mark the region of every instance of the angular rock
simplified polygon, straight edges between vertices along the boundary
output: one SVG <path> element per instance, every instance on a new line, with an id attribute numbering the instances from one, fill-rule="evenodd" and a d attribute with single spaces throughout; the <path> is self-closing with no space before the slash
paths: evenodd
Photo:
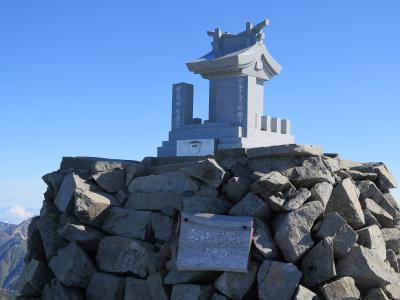
<path id="1" fill-rule="evenodd" d="M 293 300 L 322 300 L 322 298 L 318 296 L 318 295 L 301 285 L 299 285 L 295 296 L 294 296 Z"/>
<path id="2" fill-rule="evenodd" d="M 221 168 L 215 160 L 216 159 L 208 158 L 207 159 L 197 162 L 194 167 L 187 169 L 186 172 L 189 176 L 195 178 L 208 185 L 214 188 L 218 188 L 221 184 L 225 176 L 225 172 L 222 167 Z"/>
<path id="3" fill-rule="evenodd" d="M 158 273 L 154 273 L 150 275 L 147 279 L 148 283 L 148 285 L 150 288 L 151 299 L 164 300 L 169 300 L 168 292 L 166 288 L 163 283 L 163 273 L 159 272 Z"/>
<path id="4" fill-rule="evenodd" d="M 283 211 L 283 205 L 284 205 L 286 200 L 283 195 L 284 194 L 280 193 L 271 194 L 267 192 L 264 193 L 259 195 L 265 200 L 265 201 L 268 205 L 273 211 L 279 212 Z"/>
<path id="5" fill-rule="evenodd" d="M 133 164 L 129 166 L 126 170 L 125 183 L 125 187 L 128 187 L 132 180 L 139 177 L 145 176 L 145 166 L 140 163 L 136 163 L 138 164 Z"/>
<path id="6" fill-rule="evenodd" d="M 377 173 L 378 177 L 378 183 L 379 187 L 383 190 L 388 190 L 397 187 L 397 183 L 393 175 L 389 170 L 384 164 L 381 164 L 374 167 L 373 170 Z"/>
<path id="7" fill-rule="evenodd" d="M 174 268 L 166 275 L 164 279 L 164 283 L 170 285 L 188 283 L 203 283 L 211 281 L 217 278 L 220 273 L 221 272 L 205 271 L 179 271 Z"/>
<path id="8" fill-rule="evenodd" d="M 51 278 L 51 273 L 46 264 L 42 262 L 32 259 L 25 267 L 23 271 L 19 277 L 16 283 L 16 287 L 20 294 L 27 297 L 33 297 L 40 296 L 42 292 L 44 286 Z"/>
<path id="9" fill-rule="evenodd" d="M 337 184 L 332 193 L 331 197 L 328 202 L 326 208 L 326 213 L 335 212 L 339 213 L 346 221 L 350 226 L 356 229 L 362 227 L 365 223 L 363 212 L 358 198 L 357 188 L 356 187 L 351 179 L 346 179 L 341 182 Z"/>
<path id="10" fill-rule="evenodd" d="M 353 278 L 356 284 L 357 288 L 363 291 L 370 290 L 368 289 L 383 287 L 390 282 L 389 279 L 389 275 L 384 262 L 375 252 L 367 248 L 360 246 L 356 246 L 351 250 L 347 256 L 339 260 L 336 265 L 336 269 L 339 276 L 349 276 Z"/>
<path id="11" fill-rule="evenodd" d="M 347 172 L 351 177 L 354 181 L 360 181 L 369 180 L 373 181 L 377 179 L 377 177 L 378 177 L 376 173 L 365 173 L 355 170 L 350 170 L 352 169 L 348 170 L 347 171 Z"/>
<path id="12" fill-rule="evenodd" d="M 376 202 L 369 198 L 365 198 L 363 201 L 363 208 L 369 210 L 372 214 L 377 220 L 382 227 L 393 227 L 394 225 L 394 220 L 392 216 L 385 210 L 376 203 Z"/>
<path id="13" fill-rule="evenodd" d="M 365 226 L 377 225 L 380 229 L 381 227 L 381 226 L 377 219 L 374 216 L 368 209 L 364 209 L 363 211 L 365 220 Z"/>
<path id="14" fill-rule="evenodd" d="M 41 218 L 38 216 L 32 218 L 28 228 L 28 234 L 27 253 L 25 259 L 25 263 L 27 263 L 34 259 L 41 261 L 45 261 L 46 259 L 46 254 L 41 236 L 40 232 L 37 225 L 37 221 Z"/>
<path id="15" fill-rule="evenodd" d="M 310 287 L 314 287 L 318 285 L 335 277 L 336 275 L 336 271 L 334 259 L 333 242 L 333 237 L 327 237 L 314 246 L 304 257 L 301 264 L 301 270 L 303 274 L 303 281 L 305 285 Z"/>
<path id="16" fill-rule="evenodd" d="M 397 254 L 399 254 L 400 252 L 400 228 L 384 228 L 380 231 L 382 231 L 383 237 L 385 241 L 386 247 L 387 249 L 391 249 L 392 250 Z"/>
<path id="17" fill-rule="evenodd" d="M 208 196 L 192 195 L 194 196 L 185 197 L 183 200 L 183 212 L 188 213 L 203 213 L 220 214 L 224 214 L 228 212 L 232 206 L 228 201 L 224 200 L 220 197 Z"/>
<path id="18" fill-rule="evenodd" d="M 316 183 L 310 190 L 311 194 L 311 200 L 315 201 L 319 201 L 323 204 L 324 208 L 325 208 L 331 196 L 333 190 L 333 186 L 330 183 L 326 182 Z"/>
<path id="19" fill-rule="evenodd" d="M 103 172 L 112 170 L 117 169 L 123 169 L 133 164 L 138 164 L 138 161 L 133 161 L 113 159 L 102 158 L 94 157 L 63 157 L 60 168 L 61 170 L 65 170 L 74 169 L 74 171 L 86 173 L 93 174 L 97 172 Z"/>
<path id="20" fill-rule="evenodd" d="M 293 212 L 291 212 L 283 216 L 276 228 L 274 239 L 276 244 L 279 248 L 288 262 L 295 262 L 309 249 L 313 246 L 314 242 L 311 237 L 310 230 L 316 219 L 320 216 L 323 211 L 323 205 L 318 201 L 314 201 L 304 205 L 299 209 Z"/>
<path id="21" fill-rule="evenodd" d="M 296 291 L 298 285 L 303 274 L 298 270 L 296 266 L 290 263 L 285 263 L 277 261 L 266 260 L 260 266 L 257 274 L 258 288 L 258 294 L 260 300 L 274 300 L 278 299 L 283 300 L 290 300 L 294 295 Z"/>
<path id="22" fill-rule="evenodd" d="M 250 191 L 245 197 L 229 210 L 229 215 L 242 216 L 251 216 L 263 218 L 267 218 L 270 217 L 271 213 L 269 206 L 259 197 Z"/>
<path id="23" fill-rule="evenodd" d="M 93 175 L 92 176 L 92 177 L 99 186 L 107 192 L 110 193 L 115 193 L 119 190 L 123 190 L 125 187 L 125 170 L 121 169 L 117 170 L 114 170 L 106 172 L 99 172 Z"/>
<path id="24" fill-rule="evenodd" d="M 310 156 L 323 156 L 322 148 L 318 146 L 310 145 L 304 145 L 290 144 L 288 145 L 284 145 L 265 147 L 251 148 L 247 149 L 247 154 L 249 158 L 268 157 L 280 157 L 285 156 L 283 157 Z"/>
<path id="25" fill-rule="evenodd" d="M 216 293 L 215 293 L 211 296 L 210 300 L 229 300 L 228 298 L 223 295 Z"/>
<path id="26" fill-rule="evenodd" d="M 382 260 L 386 260 L 386 248 L 382 233 L 378 226 L 374 225 L 363 228 L 357 231 L 358 235 L 358 244 L 370 249 L 376 253 Z"/>
<path id="27" fill-rule="evenodd" d="M 102 227 L 103 230 L 111 234 L 116 235 L 127 237 L 136 238 L 143 240 L 148 240 L 150 236 L 151 225 L 151 221 L 152 213 L 147 211 L 138 211 L 114 207 L 109 211 Z"/>
<path id="28" fill-rule="evenodd" d="M 358 235 L 346 222 L 337 212 L 326 214 L 322 220 L 317 233 L 316 236 L 321 239 L 328 237 L 333 237 L 333 245 L 335 257 L 339 258 L 344 257 L 357 242 Z"/>
<path id="29" fill-rule="evenodd" d="M 86 290 L 86 298 L 89 300 L 107 300 L 111 299 L 116 300 L 123 300 L 124 298 L 125 278 L 110 274 L 99 272 L 93 274 L 91 278 L 88 286 Z"/>
<path id="30" fill-rule="evenodd" d="M 389 300 L 389 299 L 385 294 L 383 290 L 384 289 L 376 288 L 375 289 L 371 289 L 363 299 L 364 300 Z"/>
<path id="31" fill-rule="evenodd" d="M 151 299 L 151 294 L 150 290 L 149 283 L 147 280 L 135 278 L 136 277 L 126 277 L 125 286 L 125 300 L 136 300 Z"/>
<path id="32" fill-rule="evenodd" d="M 126 208 L 138 210 L 161 211 L 166 208 L 171 207 L 180 210 L 182 209 L 183 195 L 179 193 L 173 192 L 157 192 L 153 193 L 130 193 L 127 201 L 124 206 Z"/>
<path id="33" fill-rule="evenodd" d="M 284 203 L 282 207 L 282 210 L 288 212 L 293 211 L 298 209 L 310 198 L 311 194 L 308 190 L 304 188 L 300 188 L 300 189 L 293 192 L 289 193 L 289 199 L 287 199 Z"/>
<path id="34" fill-rule="evenodd" d="M 149 272 L 155 272 L 155 262 L 152 261 L 152 257 L 150 252 L 144 244 L 139 241 L 125 237 L 113 236 L 107 236 L 100 241 L 96 259 L 97 264 L 100 270 L 107 272 L 121 274 L 134 274 L 142 278 L 148 277 Z"/>
<path id="35" fill-rule="evenodd" d="M 115 198 L 117 201 L 121 206 L 125 204 L 128 198 L 129 194 L 124 190 L 120 190 L 115 194 Z"/>
<path id="36" fill-rule="evenodd" d="M 239 202 L 242 198 L 247 192 L 251 182 L 250 180 L 244 177 L 233 177 L 229 179 L 227 183 L 223 185 L 222 190 L 222 191 L 231 202 L 235 203 Z"/>
<path id="37" fill-rule="evenodd" d="M 355 300 L 359 299 L 361 295 L 359 291 L 355 285 L 355 281 L 350 277 L 343 277 L 327 284 L 323 285 L 321 289 L 324 295 L 326 300 L 339 300 L 337 299 Z"/>
<path id="38" fill-rule="evenodd" d="M 174 231 L 174 219 L 170 217 L 163 215 L 159 213 L 152 213 L 150 222 L 153 235 L 156 239 L 165 242 L 170 241 L 173 235 Z"/>
<path id="39" fill-rule="evenodd" d="M 39 218 L 36 222 L 37 227 L 40 234 L 44 249 L 46 254 L 47 260 L 50 260 L 57 252 L 60 248 L 66 245 L 67 241 L 59 235 L 57 231 L 58 217 L 51 214 L 47 214 Z"/>
<path id="40" fill-rule="evenodd" d="M 171 192 L 183 193 L 186 192 L 194 192 L 198 190 L 198 184 L 192 179 L 183 171 L 175 171 L 177 172 L 163 173 L 164 174 L 145 176 L 136 178 L 132 180 L 128 187 L 128 192 L 141 193 Z"/>
<path id="41" fill-rule="evenodd" d="M 68 222 L 58 229 L 59 235 L 71 242 L 75 242 L 83 248 L 94 253 L 97 249 L 98 245 L 100 241 L 104 236 L 102 232 L 93 228 L 80 224 L 77 222 Z"/>
<path id="42" fill-rule="evenodd" d="M 59 281 L 65 285 L 69 287 L 75 287 L 86 288 L 93 273 L 97 271 L 91 259 L 84 250 L 83 250 L 75 243 L 71 243 L 65 247 L 58 250 L 57 255 L 52 258 L 49 264 L 49 266 Z"/>
<path id="43" fill-rule="evenodd" d="M 208 300 L 215 290 L 213 286 L 211 285 L 203 285 L 183 284 L 176 284 L 178 285 L 174 285 L 172 289 L 171 300 Z"/>
<path id="44" fill-rule="evenodd" d="M 225 272 L 216 280 L 214 284 L 218 291 L 225 295 L 230 299 L 243 299 L 246 295 L 252 286 L 255 280 L 258 268 L 258 265 L 255 263 L 251 263 L 249 269 L 248 273 L 229 272 Z"/>
<path id="45" fill-rule="evenodd" d="M 278 251 L 275 245 L 269 225 L 259 218 L 254 218 L 254 222 L 253 243 L 258 252 L 265 258 L 272 259 L 277 258 L 278 254 Z"/>
<path id="46" fill-rule="evenodd" d="M 42 300 L 56 300 L 54 299 L 61 300 L 85 300 L 84 292 L 82 289 L 76 288 L 67 287 L 62 284 L 59 280 L 55 279 L 54 279 L 44 287 L 43 291 Z"/>
<path id="47" fill-rule="evenodd" d="M 389 264 L 393 269 L 395 272 L 399 273 L 400 271 L 399 266 L 396 255 L 393 250 L 389 249 L 386 252 L 386 259 Z"/>
<path id="48" fill-rule="evenodd" d="M 288 178 L 280 173 L 281 172 L 274 171 L 267 174 L 253 183 L 250 187 L 253 192 L 260 195 L 266 192 L 280 192 L 290 187 L 291 185 Z"/>
<path id="49" fill-rule="evenodd" d="M 327 182 L 333 184 L 335 181 L 331 170 L 327 168 L 322 160 L 318 158 L 313 157 L 308 159 L 303 162 L 303 166 L 299 167 L 295 167 L 289 170 L 288 171 L 288 175 L 292 183 L 297 187 L 306 187 L 308 188 L 313 186 L 318 183 Z"/>
<path id="50" fill-rule="evenodd" d="M 64 178 L 61 185 L 56 197 L 54 203 L 60 212 L 66 213 L 66 212 L 70 211 L 73 205 L 73 197 L 76 189 L 80 189 L 87 190 L 89 189 L 89 185 L 80 177 L 76 174 L 72 173 L 68 173 Z"/>
<path id="51" fill-rule="evenodd" d="M 389 278 L 390 283 L 383 288 L 386 294 L 392 299 L 400 299 L 400 274 L 395 272 L 395 270 L 388 265 L 385 267 L 387 267 L 389 274 Z"/>
<path id="52" fill-rule="evenodd" d="M 83 223 L 95 227 L 101 227 L 108 212 L 112 205 L 117 205 L 117 202 L 114 197 L 108 194 L 100 192 L 91 191 L 75 190 L 75 202 L 74 213 L 77 218 Z"/>

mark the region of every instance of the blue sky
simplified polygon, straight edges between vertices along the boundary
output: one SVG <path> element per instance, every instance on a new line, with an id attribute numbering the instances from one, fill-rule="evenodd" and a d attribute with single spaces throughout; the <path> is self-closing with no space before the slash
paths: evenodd
<path id="1" fill-rule="evenodd" d="M 171 84 L 183 81 L 195 84 L 195 114 L 205 119 L 208 111 L 208 87 L 206 81 L 188 71 L 184 63 L 209 52 L 211 40 L 205 32 L 219 26 L 223 31 L 238 32 L 243 30 L 248 19 L 256 23 L 267 17 L 271 20 L 266 31 L 266 44 L 272 54 L 283 67 L 283 72 L 265 85 L 265 113 L 290 118 L 297 142 L 322 145 L 327 152 L 338 152 L 345 158 L 363 161 L 384 161 L 400 179 L 399 142 L 400 80 L 400 32 L 400 1 L 366 1 L 354 0 L 320 1 L 316 0 L 300 1 L 120 1 L 78 0 L 62 1 L 38 0 L 34 1 L 2 0 L 0 7 L 0 209 L 9 209 L 17 205 L 35 210 L 41 206 L 42 194 L 45 188 L 41 181 L 42 175 L 58 168 L 62 156 L 82 155 L 134 159 L 155 155 L 157 146 L 166 139 L 170 124 Z"/>

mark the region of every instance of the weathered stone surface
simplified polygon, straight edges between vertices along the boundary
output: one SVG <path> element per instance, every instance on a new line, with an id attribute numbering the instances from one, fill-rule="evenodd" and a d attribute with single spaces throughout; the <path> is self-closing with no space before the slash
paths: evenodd
<path id="1" fill-rule="evenodd" d="M 303 281 L 305 285 L 310 287 L 314 287 L 318 285 L 323 282 L 330 280 L 336 276 L 336 271 L 334 259 L 333 242 L 333 237 L 327 237 L 314 246 L 311 250 L 307 252 L 302 261 L 301 268 L 302 273 L 303 271 Z"/>
<path id="2" fill-rule="evenodd" d="M 126 208 L 138 210 L 161 211 L 166 208 L 171 207 L 181 211 L 182 208 L 183 196 L 181 193 L 171 192 L 158 192 L 154 193 L 130 193 L 127 201 L 124 206 Z"/>
<path id="3" fill-rule="evenodd" d="M 334 212 L 338 212 L 346 221 L 350 226 L 354 228 L 358 228 L 362 227 L 365 223 L 365 221 L 363 213 L 358 197 L 357 189 L 351 179 L 346 179 L 341 182 L 337 184 L 332 193 L 331 197 L 328 202 L 326 208 L 326 213 Z"/>
<path id="4" fill-rule="evenodd" d="M 384 228 L 380 231 L 382 231 L 383 237 L 385 241 L 386 247 L 387 249 L 391 249 L 397 254 L 399 254 L 400 252 L 400 229 L 398 228 Z"/>
<path id="5" fill-rule="evenodd" d="M 319 158 L 312 157 L 307 160 L 303 161 L 303 166 L 299 167 L 295 167 L 289 170 L 288 171 L 288 175 L 292 183 L 297 187 L 311 187 L 318 183 L 327 182 L 333 184 L 335 180 L 331 171 L 331 170 L 326 167 L 323 161 Z"/>
<path id="6" fill-rule="evenodd" d="M 270 217 L 271 213 L 268 204 L 259 197 L 250 191 L 245 197 L 229 210 L 229 215 L 244 216 L 251 216 L 255 217 L 266 218 Z"/>
<path id="7" fill-rule="evenodd" d="M 152 257 L 149 250 L 147 249 L 146 245 L 136 240 L 124 237 L 114 236 L 107 236 L 101 240 L 96 257 L 97 264 L 100 269 L 105 272 L 125 274 L 135 274 L 142 278 L 146 278 L 150 271 L 155 271 L 155 262 L 152 261 Z"/>
<path id="8" fill-rule="evenodd" d="M 376 202 L 369 198 L 365 198 L 363 201 L 363 208 L 369 210 L 372 214 L 377 220 L 382 227 L 393 227 L 394 225 L 394 220 L 392 216 L 385 210 L 376 203 Z"/>
<path id="9" fill-rule="evenodd" d="M 216 293 L 215 293 L 211 296 L 210 300 L 228 300 L 228 298 L 223 295 Z"/>
<path id="10" fill-rule="evenodd" d="M 386 248 L 382 233 L 378 226 L 374 225 L 363 228 L 357 231 L 358 235 L 358 244 L 370 249 L 376 253 L 382 260 L 386 260 Z"/>
<path id="11" fill-rule="evenodd" d="M 61 226 L 58 230 L 59 235 L 71 242 L 75 242 L 85 249 L 94 252 L 97 248 L 100 241 L 104 236 L 102 232 L 91 227 L 80 224 L 77 222 L 70 222 L 66 222 L 63 226 Z"/>
<path id="12" fill-rule="evenodd" d="M 267 174 L 253 183 L 250 187 L 253 192 L 260 195 L 266 192 L 280 192 L 290 187 L 291 185 L 288 178 L 280 173 L 281 172 L 274 171 Z"/>
<path id="13" fill-rule="evenodd" d="M 389 278 L 390 283 L 383 288 L 386 294 L 392 299 L 400 299 L 400 274 L 395 272 L 395 270 L 388 265 L 387 264 L 387 268 L 389 273 Z"/>
<path id="14" fill-rule="evenodd" d="M 251 181 L 245 177 L 233 177 L 229 179 L 227 183 L 223 185 L 222 190 L 223 192 L 226 196 L 231 202 L 236 203 L 240 201 L 245 194 L 246 194 L 251 183 Z"/>
<path id="15" fill-rule="evenodd" d="M 259 195 L 265 200 L 265 201 L 268 205 L 273 211 L 279 212 L 283 211 L 283 205 L 284 205 L 286 200 L 283 195 L 284 194 L 280 193 L 271 194 L 268 192 L 263 192 L 265 193 Z"/>
<path id="16" fill-rule="evenodd" d="M 331 196 L 333 189 L 333 185 L 327 182 L 316 183 L 310 190 L 311 194 L 311 200 L 315 201 L 319 201 L 323 204 L 324 208 L 325 208 Z"/>
<path id="17" fill-rule="evenodd" d="M 389 264 L 393 269 L 395 271 L 398 273 L 400 272 L 399 266 L 396 255 L 393 250 L 389 249 L 386 252 L 386 259 Z"/>
<path id="18" fill-rule="evenodd" d="M 299 285 L 295 296 L 294 296 L 293 300 L 322 300 L 322 298 L 318 296 L 318 295 L 301 285 Z"/>
<path id="19" fill-rule="evenodd" d="M 361 295 L 359 291 L 355 285 L 353 278 L 349 277 L 343 277 L 330 283 L 323 285 L 321 289 L 324 295 L 327 300 L 339 300 L 337 299 L 355 300 L 359 299 Z"/>
<path id="20" fill-rule="evenodd" d="M 117 201 L 121 206 L 125 204 L 127 200 L 129 195 L 127 191 L 123 190 L 120 190 L 115 194 L 115 198 Z"/>
<path id="21" fill-rule="evenodd" d="M 336 269 L 339 276 L 349 276 L 353 278 L 358 288 L 362 291 L 369 290 L 369 289 L 382 287 L 389 283 L 389 276 L 383 260 L 373 251 L 367 248 L 360 246 L 356 246 L 351 250 L 347 256 L 339 260 L 336 265 Z"/>
<path id="22" fill-rule="evenodd" d="M 148 285 L 150 288 L 151 299 L 162 300 L 169 300 L 169 293 L 163 283 L 163 276 L 164 276 L 163 272 L 152 273 L 147 279 L 148 283 Z"/>
<path id="23" fill-rule="evenodd" d="M 112 207 L 109 212 L 102 227 L 103 230 L 111 234 L 116 235 L 127 237 L 136 238 L 143 240 L 147 240 L 150 236 L 151 222 L 152 213 L 147 211 L 138 211 L 116 207 Z"/>
<path id="24" fill-rule="evenodd" d="M 194 192 L 198 190 L 198 184 L 192 179 L 183 171 L 175 171 L 177 172 L 163 173 L 164 174 L 145 176 L 136 178 L 132 180 L 128 187 L 128 192 L 141 193 L 171 192 L 183 193 L 186 192 Z"/>
<path id="25" fill-rule="evenodd" d="M 377 175 L 376 173 L 365 173 L 355 170 L 350 170 L 352 169 L 348 170 L 347 171 L 347 172 L 351 177 L 353 180 L 358 181 L 370 180 L 372 181 L 376 180 L 378 176 Z"/>
<path id="26" fill-rule="evenodd" d="M 213 286 L 211 285 L 203 285 L 183 284 L 176 284 L 178 285 L 174 285 L 172 289 L 171 300 L 208 300 L 215 290 Z"/>
<path id="27" fill-rule="evenodd" d="M 260 158 L 250 159 L 247 164 L 254 173 L 250 175 L 250 179 L 254 181 L 260 178 L 260 175 L 264 176 L 264 175 L 273 171 L 278 171 L 285 175 L 287 175 L 288 170 L 294 167 L 301 166 L 304 159 L 297 157 L 264 157 Z"/>
<path id="28" fill-rule="evenodd" d="M 93 273 L 97 271 L 91 259 L 84 250 L 83 250 L 75 243 L 71 243 L 65 247 L 58 250 L 57 255 L 52 258 L 49 264 L 49 266 L 57 278 L 59 280 L 65 285 L 69 287 L 75 287 L 86 288 Z"/>
<path id="29" fill-rule="evenodd" d="M 44 285 L 51 279 L 51 273 L 46 264 L 42 262 L 32 259 L 26 266 L 17 281 L 16 286 L 20 294 L 27 297 L 33 297 L 40 296 Z"/>
<path id="30" fill-rule="evenodd" d="M 255 217 L 254 222 L 253 243 L 257 251 L 265 258 L 272 259 L 277 258 L 278 254 L 278 251 L 274 243 L 274 239 L 273 239 L 271 231 L 268 224 L 261 219 Z"/>
<path id="31" fill-rule="evenodd" d="M 216 280 L 214 284 L 218 291 L 225 295 L 230 299 L 243 299 L 250 289 L 254 282 L 257 274 L 258 266 L 256 263 L 251 263 L 248 272 L 244 273 L 230 272 L 225 272 Z"/>
<path id="32" fill-rule="evenodd" d="M 46 259 L 46 254 L 41 236 L 40 232 L 37 225 L 37 221 L 41 218 L 38 216 L 32 218 L 28 228 L 28 234 L 27 253 L 25 259 L 25 264 L 33 259 L 35 259 L 41 261 L 45 261 Z"/>
<path id="33" fill-rule="evenodd" d="M 113 196 L 105 193 L 100 192 L 77 190 L 75 192 L 75 202 L 74 213 L 77 218 L 83 223 L 95 227 L 101 227 L 108 212 L 112 205 L 117 205 L 118 203 Z"/>
<path id="34" fill-rule="evenodd" d="M 284 203 L 282 207 L 282 210 L 288 212 L 293 211 L 298 209 L 308 200 L 311 195 L 310 191 L 304 188 L 300 188 L 300 189 L 289 193 L 289 199 L 287 199 Z"/>
<path id="35" fill-rule="evenodd" d="M 118 170 L 114 170 L 106 172 L 99 172 L 93 175 L 92 177 L 99 186 L 107 192 L 110 193 L 115 193 L 119 190 L 123 190 L 125 186 L 125 175 L 126 171 L 122 169 Z"/>
<path id="36" fill-rule="evenodd" d="M 93 174 L 97 172 L 103 172 L 118 169 L 128 168 L 127 167 L 133 164 L 138 164 L 138 161 L 133 161 L 113 159 L 102 158 L 94 157 L 63 157 L 60 167 L 61 170 L 67 170 L 72 169 L 77 172 L 86 172 L 90 174 Z"/>
<path id="37" fill-rule="evenodd" d="M 55 279 L 54 279 L 44 287 L 43 293 L 42 296 L 42 300 L 85 300 L 84 292 L 82 289 L 76 288 L 67 287 L 62 284 L 59 280 Z"/>
<path id="38" fill-rule="evenodd" d="M 295 262 L 309 249 L 313 246 L 314 242 L 311 237 L 310 229 L 315 221 L 321 214 L 323 211 L 323 205 L 318 201 L 314 201 L 304 205 L 299 209 L 284 215 L 277 226 L 274 238 L 275 242 L 288 262 Z"/>
<path id="39" fill-rule="evenodd" d="M 338 213 L 330 213 L 326 214 L 322 220 L 317 233 L 316 236 L 321 239 L 328 237 L 333 237 L 333 245 L 335 257 L 344 257 L 357 242 L 358 235 L 346 222 Z"/>
<path id="40" fill-rule="evenodd" d="M 389 299 L 385 294 L 383 290 L 384 289 L 376 288 L 375 289 L 371 289 L 363 299 L 364 300 L 389 300 Z"/>
<path id="41" fill-rule="evenodd" d="M 377 225 L 380 229 L 381 227 L 381 226 L 377 219 L 374 216 L 369 210 L 365 209 L 363 210 L 365 221 L 365 226 Z"/>
<path id="42" fill-rule="evenodd" d="M 76 189 L 83 190 L 88 190 L 89 186 L 83 179 L 76 174 L 72 173 L 68 173 L 64 178 L 54 201 L 54 203 L 59 210 L 64 213 L 68 211 L 72 208 L 73 204 L 73 197 Z"/>
<path id="43" fill-rule="evenodd" d="M 388 191 L 389 192 L 384 193 L 383 195 L 385 198 L 394 209 L 398 212 L 400 212 L 399 202 L 396 200 L 395 196 Z"/>
<path id="44" fill-rule="evenodd" d="M 165 276 L 164 281 L 165 284 L 171 285 L 183 283 L 203 283 L 211 281 L 217 278 L 220 273 L 221 272 L 205 271 L 179 271 L 174 268 Z"/>
<path id="45" fill-rule="evenodd" d="M 125 187 L 128 187 L 132 180 L 139 177 L 145 176 L 145 168 L 143 164 L 139 163 L 135 164 L 133 164 L 129 166 L 126 170 L 125 183 Z"/>
<path id="46" fill-rule="evenodd" d="M 152 213 L 151 216 L 150 222 L 153 235 L 156 239 L 165 242 L 170 241 L 173 235 L 174 225 L 174 219 L 170 217 L 163 215 L 159 213 Z"/>
<path id="47" fill-rule="evenodd" d="M 125 300 L 136 300 L 151 299 L 151 294 L 150 290 L 149 283 L 147 280 L 135 278 L 136 277 L 126 277 L 125 286 Z"/>
<path id="48" fill-rule="evenodd" d="M 308 156 L 323 156 L 322 148 L 318 146 L 310 145 L 304 145 L 290 144 L 288 145 L 283 145 L 267 147 L 263 147 L 251 148 L 247 149 L 247 154 L 249 158 L 268 157 L 280 157 L 285 156 L 285 157 Z"/>
<path id="49" fill-rule="evenodd" d="M 290 263 L 286 263 L 275 261 L 269 260 L 265 260 L 260 266 L 257 274 L 258 288 L 258 294 L 260 300 L 274 300 L 278 299 L 283 300 L 290 300 L 294 295 L 296 291 L 298 285 L 303 274 L 298 270 L 296 266 Z"/>
<path id="50" fill-rule="evenodd" d="M 110 274 L 99 272 L 93 274 L 91 278 L 88 286 L 86 290 L 86 298 L 89 300 L 111 300 L 109 299 L 118 300 L 123 300 L 124 298 L 125 278 Z"/>
<path id="51" fill-rule="evenodd" d="M 220 186 L 225 176 L 225 172 L 222 167 L 221 168 L 215 160 L 216 159 L 208 158 L 197 163 L 194 167 L 187 169 L 187 174 L 191 177 L 195 178 L 208 185 L 212 187 L 216 188 Z"/>
<path id="52" fill-rule="evenodd" d="M 45 215 L 40 217 L 36 222 L 38 230 L 40 233 L 41 238 L 46 255 L 47 259 L 50 260 L 57 252 L 60 248 L 66 245 L 66 240 L 61 237 L 57 232 L 58 217 L 54 215 L 50 214 Z"/>
<path id="53" fill-rule="evenodd" d="M 219 197 L 209 196 L 191 195 L 193 196 L 184 197 L 183 202 L 183 212 L 188 213 L 205 213 L 220 214 L 224 214 L 228 212 L 231 208 L 232 204 L 225 200 Z"/>
<path id="54" fill-rule="evenodd" d="M 253 219 L 249 217 L 228 216 L 208 214 L 182 214 L 177 261 L 176 266 L 179 271 L 193 271 L 204 270 L 227 271 L 243 272 L 247 271 L 250 247 L 251 247 L 251 236 L 253 224 Z"/>
<path id="55" fill-rule="evenodd" d="M 353 167 L 352 169 L 355 170 L 365 173 L 375 173 L 377 174 L 377 178 L 376 182 L 382 190 L 387 190 L 398 187 L 395 179 L 393 175 L 385 165 L 381 163 L 368 163 L 366 164 L 361 164 L 363 165 Z"/>

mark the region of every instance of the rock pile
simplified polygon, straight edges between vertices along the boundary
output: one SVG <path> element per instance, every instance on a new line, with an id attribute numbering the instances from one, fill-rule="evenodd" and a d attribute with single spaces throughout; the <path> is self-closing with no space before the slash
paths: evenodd
<path id="1" fill-rule="evenodd" d="M 383 163 L 357 163 L 344 160 L 334 154 L 323 154 L 320 148 L 306 145 L 287 145 L 264 148 L 223 150 L 216 152 L 214 157 L 191 157 L 145 158 L 142 162 L 79 157 L 63 159 L 59 170 L 42 177 L 48 186 L 40 216 L 33 219 L 29 229 L 29 246 L 25 269 L 18 283 L 21 295 L 19 299 L 154 299 L 213 299 L 260 299 L 264 300 L 309 299 L 400 299 L 400 210 L 389 189 L 396 187 L 395 179 Z M 176 265 L 180 218 L 182 212 L 254 217 L 254 230 L 248 272 L 178 271 Z"/>

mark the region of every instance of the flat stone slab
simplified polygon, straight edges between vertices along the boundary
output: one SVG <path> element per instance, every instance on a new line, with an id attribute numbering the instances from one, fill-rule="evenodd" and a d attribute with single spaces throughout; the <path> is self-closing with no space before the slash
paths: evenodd
<path id="1" fill-rule="evenodd" d="M 180 271 L 192 271 L 207 270 L 241 272 L 248 272 L 249 253 L 252 240 L 253 228 L 253 218 L 247 217 L 228 216 L 208 214 L 189 214 L 183 213 L 181 217 L 181 223 L 177 261 L 177 269 Z"/>
<path id="2" fill-rule="evenodd" d="M 322 148 L 318 146 L 308 145 L 304 145 L 291 144 L 287 145 L 283 145 L 267 147 L 263 147 L 247 149 L 247 154 L 249 158 L 270 157 L 279 157 L 284 156 L 288 157 L 303 156 L 322 156 L 323 154 Z"/>

